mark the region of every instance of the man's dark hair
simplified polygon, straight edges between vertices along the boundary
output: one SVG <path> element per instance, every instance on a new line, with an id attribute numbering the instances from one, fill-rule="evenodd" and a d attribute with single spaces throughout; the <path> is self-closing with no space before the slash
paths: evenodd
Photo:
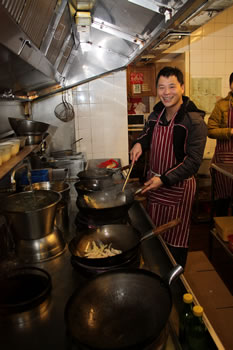
<path id="1" fill-rule="evenodd" d="M 175 67 L 165 66 L 167 67 L 162 68 L 159 72 L 156 79 L 156 86 L 158 85 L 158 81 L 161 76 L 169 77 L 172 76 L 176 76 L 177 79 L 182 86 L 184 83 L 183 72 L 182 74 L 181 70 Z"/>
<path id="2" fill-rule="evenodd" d="M 233 71 L 230 76 L 229 80 L 230 86 L 232 84 L 233 80 Z"/>

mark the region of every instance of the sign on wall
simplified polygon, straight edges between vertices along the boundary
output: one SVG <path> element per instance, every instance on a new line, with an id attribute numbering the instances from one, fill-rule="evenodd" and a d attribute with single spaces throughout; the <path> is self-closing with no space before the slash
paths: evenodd
<path id="1" fill-rule="evenodd" d="M 222 78 L 192 78 L 191 81 L 190 97 L 197 106 L 198 108 L 204 110 L 207 114 L 211 113 L 214 108 L 215 104 L 219 99 L 221 97 L 222 91 Z"/>

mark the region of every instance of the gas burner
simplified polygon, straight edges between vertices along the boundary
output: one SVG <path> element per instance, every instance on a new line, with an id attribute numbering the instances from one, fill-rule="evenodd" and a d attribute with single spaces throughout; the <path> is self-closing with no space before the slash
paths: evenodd
<path id="1" fill-rule="evenodd" d="M 18 240 L 16 243 L 16 254 L 18 258 L 22 261 L 26 263 L 31 263 L 45 261 L 56 257 L 63 253 L 66 246 L 62 233 L 56 226 L 53 231 L 49 234 L 43 237 L 38 239 L 22 240 Z"/>
<path id="2" fill-rule="evenodd" d="M 115 219 L 111 219 L 105 218 L 103 221 L 102 217 L 98 218 L 97 216 L 94 218 L 90 216 L 84 215 L 83 213 L 79 212 L 77 213 L 75 220 L 75 224 L 77 228 L 78 231 L 82 231 L 89 228 L 93 229 L 98 227 L 100 226 L 114 224 L 125 224 L 130 223 L 130 217 L 129 219 L 128 213 L 124 216 L 120 218 Z"/>

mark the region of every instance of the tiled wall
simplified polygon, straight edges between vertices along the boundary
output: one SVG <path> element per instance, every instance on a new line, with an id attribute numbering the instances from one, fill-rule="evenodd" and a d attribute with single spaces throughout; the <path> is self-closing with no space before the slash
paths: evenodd
<path id="1" fill-rule="evenodd" d="M 126 70 L 113 73 L 85 84 L 79 86 L 73 89 L 73 102 L 75 110 L 75 127 L 76 139 L 83 138 L 81 142 L 77 144 L 77 151 L 81 151 L 86 152 L 88 159 L 116 158 L 120 158 L 124 165 L 128 164 L 128 135 L 127 112 L 127 107 Z"/>
<path id="2" fill-rule="evenodd" d="M 222 82 L 221 87 L 221 97 L 225 97 L 229 91 L 229 77 L 233 70 L 233 6 L 232 6 L 215 17 L 203 26 L 198 29 L 191 34 L 190 38 L 187 37 L 166 52 L 189 53 L 190 54 L 186 56 L 189 57 L 189 77 L 190 83 L 192 78 L 221 78 Z M 214 140 L 207 138 L 207 143 L 205 151 L 205 157 L 210 158 L 213 154 L 216 142 Z M 207 113 L 206 122 L 209 116 Z M 220 97 L 216 96 L 216 100 Z"/>

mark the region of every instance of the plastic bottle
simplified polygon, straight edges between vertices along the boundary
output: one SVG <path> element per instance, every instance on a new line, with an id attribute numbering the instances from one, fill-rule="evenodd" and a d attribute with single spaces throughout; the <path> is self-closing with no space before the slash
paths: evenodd
<path id="1" fill-rule="evenodd" d="M 187 336 L 191 321 L 193 318 L 193 313 L 192 309 L 193 305 L 193 298 L 191 294 L 189 293 L 185 293 L 183 296 L 183 307 L 182 312 L 180 316 L 179 329 L 179 337 L 180 345 L 181 343 L 183 349 L 188 349 L 187 338 Z"/>
<path id="2" fill-rule="evenodd" d="M 188 349 L 191 350 L 204 350 L 208 349 L 207 342 L 207 331 L 204 323 L 202 318 L 203 314 L 203 307 L 199 306 L 194 306 L 193 309 L 193 316 L 194 316 L 191 322 L 188 335 L 187 334 L 188 340 Z"/>

